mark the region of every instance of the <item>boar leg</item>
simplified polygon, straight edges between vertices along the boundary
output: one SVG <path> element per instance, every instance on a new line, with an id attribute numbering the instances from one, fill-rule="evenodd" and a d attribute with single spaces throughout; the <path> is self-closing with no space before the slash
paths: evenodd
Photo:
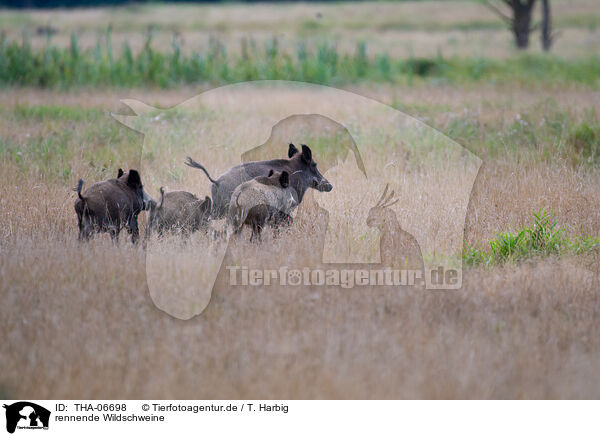
<path id="1" fill-rule="evenodd" d="M 129 228 L 131 232 L 132 236 L 132 243 L 136 244 L 139 237 L 139 229 L 138 225 L 137 216 L 133 216 L 130 220 L 129 224 Z"/>
<path id="2" fill-rule="evenodd" d="M 90 233 L 89 227 L 84 225 L 85 226 L 80 226 L 79 233 L 79 241 L 85 241 L 89 240 L 91 232 Z"/>
<path id="3" fill-rule="evenodd" d="M 78 220 L 78 224 L 79 234 L 78 239 L 81 241 L 83 237 L 83 228 L 82 219 L 81 215 L 78 214 L 77 216 Z"/>
<path id="4" fill-rule="evenodd" d="M 78 215 L 78 223 L 79 233 L 78 240 L 80 241 L 84 241 L 82 240 L 86 239 L 84 229 L 83 221 L 82 217 Z"/>
<path id="5" fill-rule="evenodd" d="M 84 214 L 79 221 L 79 240 L 82 241 L 88 241 L 92 233 L 91 224 L 88 216 Z"/>
<path id="6" fill-rule="evenodd" d="M 250 238 L 250 242 L 252 242 L 255 237 L 257 238 L 259 243 L 262 243 L 261 233 L 262 231 L 262 227 L 261 223 L 257 220 L 253 220 L 252 223 L 252 233 Z"/>
<path id="7" fill-rule="evenodd" d="M 116 227 L 112 226 L 109 229 L 109 233 L 112 241 L 114 242 L 112 243 L 118 243 L 119 237 L 119 229 Z"/>
<path id="8" fill-rule="evenodd" d="M 273 235 L 274 239 L 279 238 L 281 229 L 284 227 L 291 227 L 293 221 L 292 217 L 284 212 L 275 209 L 273 210 L 269 209 L 271 213 L 268 219 L 268 222 L 273 229 Z"/>

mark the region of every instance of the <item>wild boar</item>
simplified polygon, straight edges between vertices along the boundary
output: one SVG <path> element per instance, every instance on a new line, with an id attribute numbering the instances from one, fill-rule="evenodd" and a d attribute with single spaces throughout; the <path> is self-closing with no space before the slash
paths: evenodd
<path id="1" fill-rule="evenodd" d="M 120 231 L 124 226 L 132 236 L 132 242 L 136 242 L 139 236 L 139 230 L 137 218 L 140 212 L 147 209 L 151 198 L 145 193 L 138 171 L 132 169 L 117 178 L 95 183 L 82 193 L 84 181 L 80 179 L 76 189 L 78 197 L 74 207 L 77 214 L 80 240 L 87 240 L 93 232 L 109 232 L 113 240 L 118 240 Z"/>
<path id="2" fill-rule="evenodd" d="M 147 233 L 148 237 L 153 230 L 157 230 L 160 235 L 168 231 L 178 231 L 186 234 L 203 229 L 207 229 L 212 204 L 211 200 L 207 195 L 203 201 L 193 194 L 185 191 L 178 191 L 170 192 L 165 194 L 163 186 L 160 189 L 161 198 L 159 203 L 151 202 L 149 213 L 149 219 Z"/>
<path id="3" fill-rule="evenodd" d="M 294 192 L 289 183 L 289 175 L 286 171 L 278 172 L 270 170 L 267 176 L 259 176 L 238 186 L 232 194 L 228 217 L 228 226 L 233 230 L 233 234 L 240 234 L 244 224 L 252 227 L 251 241 L 256 237 L 261 241 L 261 232 L 266 223 L 278 219 L 279 213 L 287 215 L 297 206 L 298 202 L 294 196 Z"/>
<path id="4" fill-rule="evenodd" d="M 211 215 L 212 219 L 219 219 L 226 215 L 229 209 L 230 203 L 234 190 L 243 183 L 266 174 L 271 170 L 279 172 L 286 171 L 289 175 L 289 185 L 295 191 L 298 204 L 301 202 L 307 189 L 311 188 L 325 192 L 331 191 L 333 187 L 321 174 L 317 168 L 317 163 L 313 160 L 311 148 L 303 144 L 301 153 L 293 144 L 289 144 L 288 159 L 277 159 L 253 162 L 247 162 L 233 167 L 214 181 L 203 166 L 189 157 L 185 164 L 191 167 L 201 169 L 212 183 L 211 192 L 213 204 Z"/>

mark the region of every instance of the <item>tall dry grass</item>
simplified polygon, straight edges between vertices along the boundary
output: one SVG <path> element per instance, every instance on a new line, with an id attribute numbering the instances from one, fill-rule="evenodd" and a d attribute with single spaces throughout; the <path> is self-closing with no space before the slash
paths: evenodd
<path id="1" fill-rule="evenodd" d="M 5 333 L 0 345 L 0 392 L 4 397 L 57 398 L 260 398 L 595 398 L 599 397 L 600 345 L 600 260 L 596 253 L 580 257 L 535 259 L 516 265 L 465 270 L 461 291 L 394 290 L 385 288 L 265 287 L 229 286 L 227 270 L 220 271 L 209 306 L 201 315 L 185 322 L 171 317 L 156 308 L 147 289 L 146 254 L 142 246 L 134 247 L 124 239 L 115 247 L 105 235 L 85 244 L 78 244 L 72 186 L 21 172 L 4 160 L 0 166 L 0 329 Z M 520 162 L 505 156 L 486 161 L 478 174 L 468 208 L 465 237 L 469 243 L 485 242 L 499 230 L 517 228 L 530 221 L 531 211 L 543 207 L 554 211 L 556 219 L 572 232 L 600 233 L 600 182 L 597 170 L 561 159 Z M 268 231 L 263 246 L 250 245 L 243 240 L 231 246 L 225 264 L 251 259 L 258 263 L 270 257 L 289 255 L 292 244 L 306 248 L 296 258 L 284 259 L 292 265 L 312 264 L 314 252 L 305 233 L 312 227 L 300 218 L 292 228 L 275 240 Z M 163 248 L 177 258 L 182 269 L 198 267 L 187 257 L 201 241 L 199 235 L 187 243 L 169 239 Z M 191 173 L 178 183 L 201 195 L 207 187 L 202 175 Z M 145 181 L 152 194 L 161 181 Z M 77 168 L 86 168 L 86 162 L 71 162 Z M 215 165 L 228 159 L 217 154 Z"/>
<path id="2" fill-rule="evenodd" d="M 73 216 L 59 212 L 53 215 L 66 226 L 65 233 L 57 233 L 55 225 L 42 215 L 32 224 L 32 213 L 65 196 L 47 197 L 25 187 L 26 198 L 12 217 L 24 227 L 20 229 L 3 215 L 3 228 L 10 223 L 17 236 L 13 242 L 3 239 L 0 261 L 2 304 L 0 326 L 5 333 L 1 348 L 3 370 L 1 382 L 3 397 L 66 398 L 163 397 L 174 398 L 540 398 L 597 398 L 600 387 L 597 378 L 600 346 L 598 324 L 600 314 L 598 258 L 534 261 L 520 265 L 466 271 L 461 291 L 404 291 L 382 289 L 228 287 L 227 271 L 220 274 L 208 310 L 190 321 L 179 321 L 158 310 L 150 300 L 145 281 L 144 251 L 123 242 L 116 248 L 104 237 L 84 246 L 76 242 Z M 26 228 L 35 224 L 37 235 Z"/>

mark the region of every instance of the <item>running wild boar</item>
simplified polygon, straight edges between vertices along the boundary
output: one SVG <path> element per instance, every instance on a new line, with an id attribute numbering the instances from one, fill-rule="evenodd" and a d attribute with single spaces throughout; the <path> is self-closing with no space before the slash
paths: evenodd
<path id="1" fill-rule="evenodd" d="M 233 192 L 240 185 L 257 177 L 263 176 L 271 170 L 279 172 L 287 172 L 289 176 L 289 187 L 295 190 L 298 205 L 301 201 L 307 189 L 311 188 L 325 192 L 331 191 L 333 187 L 321 174 L 317 168 L 317 163 L 313 160 L 311 148 L 303 144 L 301 153 L 293 144 L 289 144 L 288 159 L 276 159 L 264 161 L 248 162 L 233 167 L 214 181 L 203 166 L 189 157 L 185 164 L 191 167 L 201 169 L 209 179 L 212 184 L 211 191 L 213 204 L 211 219 L 219 219 L 224 217 L 228 212 Z"/>
<path id="2" fill-rule="evenodd" d="M 289 215 L 292 210 L 297 206 L 298 202 L 294 197 L 294 190 L 290 187 L 289 175 L 286 171 L 278 172 L 270 170 L 268 176 L 259 176 L 238 186 L 232 194 L 228 217 L 228 225 L 233 230 L 233 234 L 239 234 L 245 224 L 252 227 L 251 241 L 256 237 L 260 241 L 262 228 L 269 222 L 274 222 L 279 218 L 279 214 Z"/>
<path id="3" fill-rule="evenodd" d="M 78 197 L 74 207 L 77 214 L 80 240 L 87 240 L 93 232 L 109 232 L 113 240 L 118 240 L 120 231 L 124 226 L 132 236 L 132 242 L 136 242 L 139 236 L 139 230 L 137 218 L 140 212 L 147 209 L 151 198 L 145 193 L 138 171 L 133 169 L 123 173 L 119 170 L 120 177 L 95 183 L 82 193 L 84 181 L 80 179 L 76 189 Z"/>
<path id="4" fill-rule="evenodd" d="M 153 230 L 157 230 L 160 236 L 165 232 L 180 232 L 187 235 L 192 232 L 207 228 L 212 204 L 211 200 L 208 196 L 201 200 L 193 194 L 185 191 L 174 191 L 165 194 L 163 187 L 160 190 L 161 198 L 159 203 L 151 202 L 150 207 L 147 235 L 149 236 Z"/>

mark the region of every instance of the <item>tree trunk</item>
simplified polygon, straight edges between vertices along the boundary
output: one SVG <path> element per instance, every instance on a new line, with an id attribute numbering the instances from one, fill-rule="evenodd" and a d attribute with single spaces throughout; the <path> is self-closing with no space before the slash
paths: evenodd
<path id="1" fill-rule="evenodd" d="M 541 34 L 542 46 L 545 51 L 549 51 L 551 47 L 553 40 L 552 36 L 551 19 L 551 14 L 549 0 L 542 0 L 542 11 Z"/>
<path id="2" fill-rule="evenodd" d="M 531 29 L 532 10 L 536 0 L 527 0 L 523 3 L 520 2 L 523 0 L 513 0 L 512 6 L 514 15 L 513 22 L 513 30 L 515 38 L 515 42 L 518 49 L 524 49 L 528 47 L 529 43 L 529 36 Z"/>

